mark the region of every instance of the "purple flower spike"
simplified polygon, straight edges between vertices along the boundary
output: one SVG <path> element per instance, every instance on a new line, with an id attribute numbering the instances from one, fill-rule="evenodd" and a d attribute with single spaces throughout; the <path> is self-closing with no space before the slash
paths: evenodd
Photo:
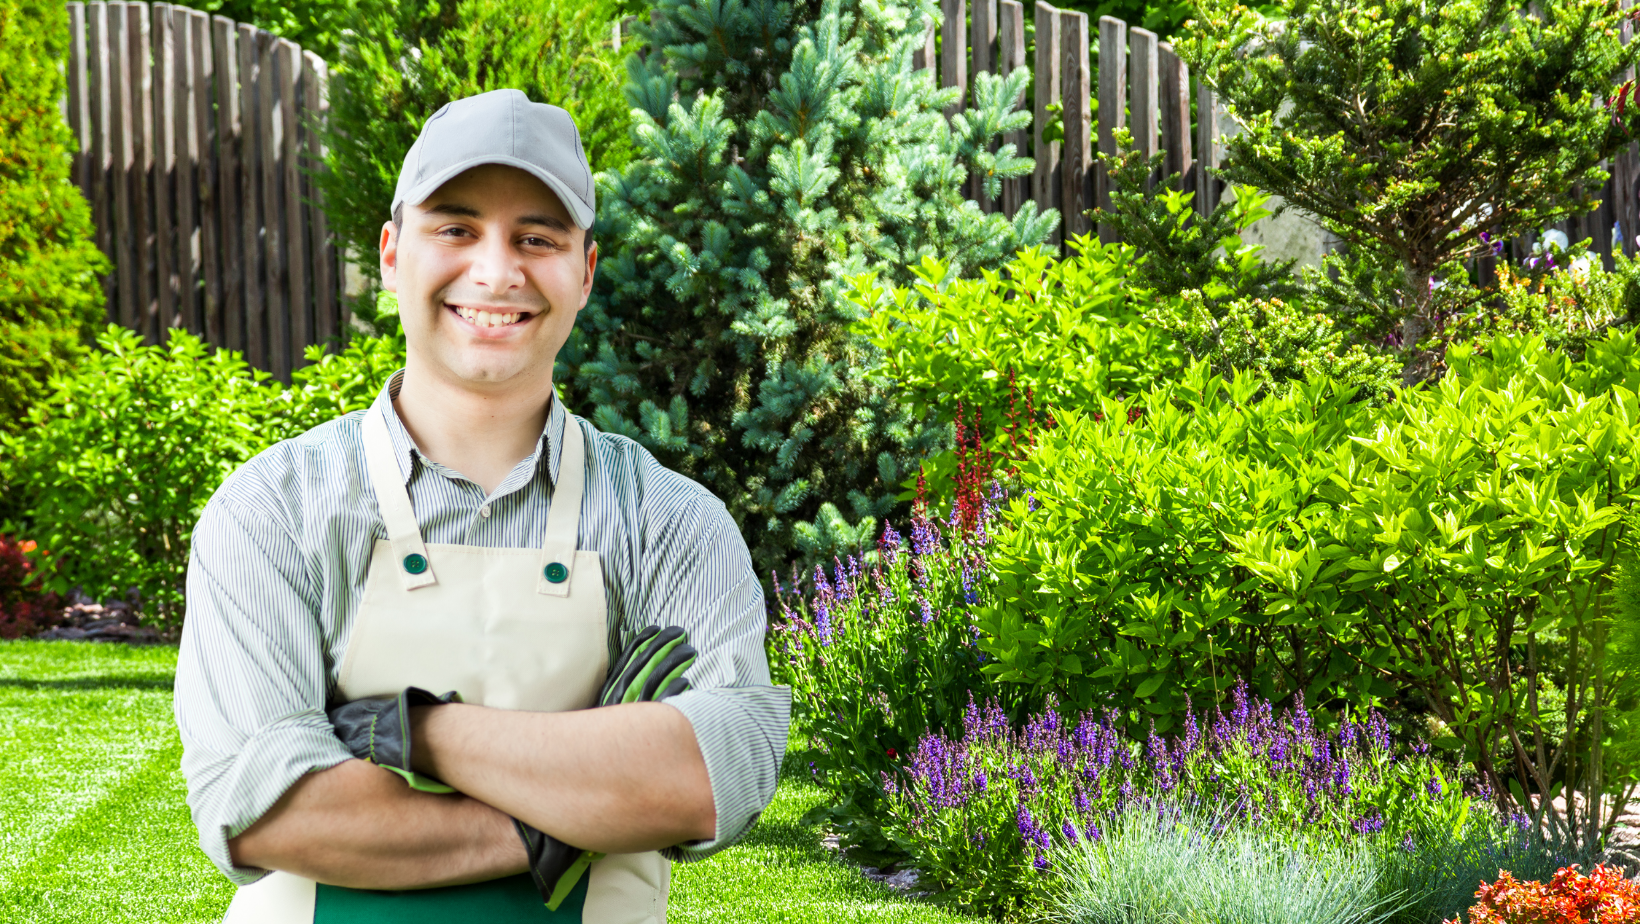
<path id="1" fill-rule="evenodd" d="M 1426 783 L 1426 790 L 1431 798 L 1440 798 L 1442 791 L 1442 785 L 1440 779 L 1431 777 Z"/>
<path id="2" fill-rule="evenodd" d="M 1078 842 L 1078 834 L 1074 826 L 1069 820 L 1063 823 L 1061 830 L 1066 839 L 1067 843 L 1074 845 Z"/>
<path id="3" fill-rule="evenodd" d="M 879 551 L 884 567 L 891 567 L 897 559 L 902 545 L 902 538 L 891 524 L 886 523 L 878 544 Z"/>

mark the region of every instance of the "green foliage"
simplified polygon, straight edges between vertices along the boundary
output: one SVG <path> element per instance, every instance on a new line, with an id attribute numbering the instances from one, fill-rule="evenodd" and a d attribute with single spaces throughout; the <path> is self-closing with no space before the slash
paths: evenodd
<path id="1" fill-rule="evenodd" d="M 1324 302 L 1310 298 L 1310 288 L 1293 272 L 1293 261 L 1266 263 L 1261 256 L 1263 246 L 1245 243 L 1241 232 L 1272 213 L 1263 207 L 1270 197 L 1252 188 L 1233 186 L 1208 216 L 1200 216 L 1190 207 L 1195 194 L 1179 193 L 1177 173 L 1151 187 L 1151 179 L 1160 175 L 1165 154 L 1158 152 L 1147 159 L 1132 148 L 1130 133 L 1117 131 L 1118 155 L 1101 155 L 1112 181 L 1112 210 L 1097 209 L 1096 219 L 1111 226 L 1139 254 L 1134 280 L 1156 294 L 1145 320 L 1171 336 L 1191 358 L 1207 362 L 1223 378 L 1252 373 L 1275 388 L 1310 377 L 1329 377 L 1374 399 L 1390 390 L 1392 361 L 1375 350 L 1350 341 L 1351 325 L 1337 325 Z"/>
<path id="2" fill-rule="evenodd" d="M 1640 263 L 1616 250 L 1611 254 L 1615 268 L 1609 272 L 1591 255 L 1579 255 L 1575 246 L 1569 255 L 1554 248 L 1533 266 L 1516 270 L 1499 263 L 1495 302 L 1479 305 L 1471 312 L 1449 321 L 1442 335 L 1448 342 L 1483 341 L 1495 335 L 1530 331 L 1542 337 L 1547 345 L 1577 360 L 1584 356 L 1590 342 L 1604 339 L 1610 329 L 1633 323 L 1640 313 Z M 1558 260 L 1558 268 L 1548 267 L 1547 260 Z"/>
<path id="3" fill-rule="evenodd" d="M 803 0 L 789 4 L 720 4 L 711 0 L 660 0 L 655 26 L 639 26 L 653 52 L 628 59 L 638 154 L 624 170 L 600 175 L 600 237 L 607 249 L 591 301 L 560 359 L 560 378 L 601 429 L 631 437 L 723 499 L 745 533 L 761 569 L 801 557 L 822 560 L 871 539 L 876 521 L 896 505 L 895 486 L 911 462 L 940 443 L 941 429 L 912 413 L 867 375 L 876 354 L 850 327 L 859 312 L 844 296 L 844 279 L 880 262 L 899 280 L 925 255 L 949 262 L 955 275 L 972 275 L 1045 238 L 1057 218 L 1028 206 L 1013 219 L 983 213 L 962 194 L 969 175 L 983 175 L 994 194 L 1004 177 L 1024 175 L 1032 166 L 1008 144 L 989 150 L 1002 133 L 1029 123 L 1013 106 L 1029 73 L 977 78 L 974 106 L 948 122 L 939 112 L 954 96 L 911 68 L 911 52 L 935 6 L 922 0 Z"/>
<path id="4" fill-rule="evenodd" d="M 44 586 L 61 593 L 78 586 L 97 599 L 123 595 L 133 586 L 142 594 L 145 619 L 162 627 L 178 627 L 184 612 L 183 588 L 192 529 L 206 501 L 228 474 L 265 447 L 373 401 L 389 374 L 402 364 L 402 344 L 386 339 L 356 339 L 339 355 L 323 355 L 320 347 L 309 348 L 310 364 L 295 373 L 293 387 L 285 389 L 229 351 L 209 351 L 194 334 L 173 329 L 165 345 L 143 345 L 135 332 L 111 325 L 75 369 L 52 380 L 52 393 L 32 409 L 22 434 L 0 437 L 0 478 L 19 494 L 31 538 L 47 551 Z"/>
<path id="5" fill-rule="evenodd" d="M 595 169 L 619 169 L 631 156 L 628 107 L 620 92 L 619 57 L 610 44 L 612 21 L 625 10 L 620 0 L 582 4 L 566 0 L 441 0 L 424 4 L 386 0 L 365 0 L 349 7 L 325 131 L 326 171 L 318 175 L 332 229 L 370 279 L 377 278 L 379 241 L 403 159 L 427 119 L 448 101 L 499 88 L 517 88 L 533 100 L 561 106 L 575 118 L 590 165 Z"/>
<path id="6" fill-rule="evenodd" d="M 98 278 L 109 266 L 93 243 L 89 207 L 69 179 L 73 139 L 57 107 L 67 88 L 60 63 L 68 57 L 68 21 L 65 7 L 52 0 L 6 0 L 0 4 L 0 432 L 17 430 L 51 378 L 81 355 L 104 303 Z"/>
<path id="7" fill-rule="evenodd" d="M 1303 690 L 1310 702 L 1367 704 L 1392 697 L 1418 702 L 1443 732 L 1436 744 L 1462 754 L 1502 799 L 1525 805 L 1524 791 L 1577 790 L 1590 797 L 1588 814 L 1567 821 L 1571 835 L 1590 840 L 1602 826 L 1599 804 L 1632 774 L 1601 756 L 1607 710 L 1627 695 L 1634 679 L 1604 667 L 1603 595 L 1610 584 L 1625 515 L 1640 492 L 1640 451 L 1635 444 L 1640 358 L 1633 333 L 1609 333 L 1576 362 L 1534 338 L 1493 340 L 1484 356 L 1465 345 L 1450 350 L 1451 370 L 1435 389 L 1399 391 L 1382 409 L 1362 406 L 1329 382 L 1308 382 L 1255 403 L 1251 387 L 1193 366 L 1181 379 L 1125 400 L 1105 399 L 1102 421 L 1084 413 L 1065 413 L 1020 470 L 1039 507 L 1013 502 L 1015 530 L 1000 533 L 991 558 L 1002 582 L 994 605 L 980 611 L 989 671 L 1000 680 L 1026 683 L 1084 705 L 1104 701 L 1167 726 L 1181 713 L 1186 694 L 1208 702 L 1237 675 L 1277 701 Z M 1564 737 L 1556 743 L 1543 680 L 1563 691 Z"/>
<path id="8" fill-rule="evenodd" d="M 1095 209 L 1095 221 L 1111 225 L 1118 239 L 1132 246 L 1140 256 L 1134 279 L 1160 296 L 1176 296 L 1194 289 L 1208 308 L 1215 311 L 1228 302 L 1245 299 L 1291 299 L 1304 292 L 1293 270 L 1294 260 L 1266 263 L 1261 256 L 1263 246 L 1245 243 L 1240 232 L 1273 213 L 1263 207 L 1270 197 L 1255 189 L 1231 187 L 1208 216 L 1199 216 L 1191 206 L 1195 195 L 1178 191 L 1179 174 L 1168 176 L 1152 187 L 1151 178 L 1160 176 L 1166 152 L 1158 151 L 1148 159 L 1133 148 L 1130 131 L 1117 129 L 1118 154 L 1099 156 L 1110 177 L 1112 210 Z"/>
<path id="9" fill-rule="evenodd" d="M 1135 393 L 1174 373 L 1180 364 L 1180 350 L 1144 318 L 1150 299 L 1136 277 L 1140 266 L 1131 247 L 1079 236 L 1071 242 L 1075 257 L 1059 260 L 1039 248 L 1024 252 L 998 272 L 987 271 L 977 280 L 952 279 L 947 266 L 929 257 L 910 269 L 915 279 L 911 286 L 884 285 L 875 275 L 851 277 L 849 297 L 861 317 L 858 327 L 884 358 L 877 372 L 917 414 L 951 415 L 958 404 L 980 411 L 987 433 L 1004 424 L 1011 383 L 1016 393 L 1029 387 L 1039 408 L 1093 407 L 1104 395 Z"/>
<path id="10" fill-rule="evenodd" d="M 1606 176 L 1599 163 L 1632 140 L 1631 127 L 1604 108 L 1615 79 L 1635 62 L 1640 46 L 1620 42 L 1621 9 L 1602 0 L 1549 0 L 1526 8 L 1509 0 L 1454 0 L 1437 4 L 1408 0 L 1283 0 L 1280 19 L 1265 19 L 1230 0 L 1207 0 L 1180 51 L 1222 98 L 1245 130 L 1227 140 L 1223 177 L 1273 193 L 1320 219 L 1346 242 L 1399 271 L 1398 302 L 1390 319 L 1400 324 L 1408 382 L 1426 378 L 1434 368 L 1425 340 L 1437 326 L 1436 300 L 1429 283 L 1443 265 L 1488 251 L 1482 232 L 1503 241 L 1590 208 Z"/>
<path id="11" fill-rule="evenodd" d="M 1346 332 L 1311 301 L 1288 302 L 1281 299 L 1242 298 L 1211 308 L 1201 290 L 1189 290 L 1176 300 L 1149 315 L 1159 329 L 1171 334 L 1190 357 L 1208 363 L 1214 373 L 1228 379 L 1249 375 L 1269 388 L 1284 388 L 1309 379 L 1328 378 L 1365 400 L 1376 400 L 1392 391 L 1399 363 L 1381 351 L 1346 342 Z"/>

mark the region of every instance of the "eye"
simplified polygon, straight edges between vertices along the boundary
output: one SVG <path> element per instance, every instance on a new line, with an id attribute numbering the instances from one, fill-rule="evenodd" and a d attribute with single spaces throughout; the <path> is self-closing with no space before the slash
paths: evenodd
<path id="1" fill-rule="evenodd" d="M 471 232 L 467 228 L 457 225 L 442 227 L 435 232 L 435 236 L 452 237 L 464 237 L 471 236 Z"/>

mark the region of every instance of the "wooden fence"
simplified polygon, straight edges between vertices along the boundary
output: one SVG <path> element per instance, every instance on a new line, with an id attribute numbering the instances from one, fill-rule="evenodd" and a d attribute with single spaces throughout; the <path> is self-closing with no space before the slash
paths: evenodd
<path id="1" fill-rule="evenodd" d="M 99 245 L 115 268 L 104 281 L 108 320 L 134 328 L 153 341 L 171 326 L 195 331 L 212 344 L 243 351 L 247 361 L 284 379 L 301 363 L 303 346 L 330 341 L 344 329 L 336 250 L 309 173 L 323 157 L 316 127 L 325 118 L 327 66 L 319 57 L 272 33 L 169 3 L 68 2 L 71 30 L 66 116 L 80 148 L 73 176 L 92 207 Z"/>

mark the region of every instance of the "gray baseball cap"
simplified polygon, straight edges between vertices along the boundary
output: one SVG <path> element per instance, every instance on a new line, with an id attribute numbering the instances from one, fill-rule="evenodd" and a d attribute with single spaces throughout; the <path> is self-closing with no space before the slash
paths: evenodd
<path id="1" fill-rule="evenodd" d="M 522 169 L 537 177 L 557 194 L 580 229 L 591 228 L 595 217 L 595 191 L 591 174 L 573 118 L 561 107 L 533 102 L 517 89 L 500 89 L 457 100 L 442 106 L 423 126 L 420 135 L 407 154 L 398 179 L 391 210 L 396 211 L 405 202 L 419 205 L 443 184 L 469 168 L 485 164 L 500 164 Z"/>

